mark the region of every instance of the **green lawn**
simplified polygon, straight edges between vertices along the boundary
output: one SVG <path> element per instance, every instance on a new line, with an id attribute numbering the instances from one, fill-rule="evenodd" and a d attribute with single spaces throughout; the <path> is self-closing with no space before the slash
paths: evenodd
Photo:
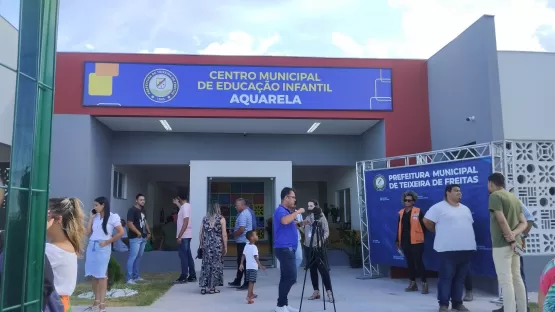
<path id="1" fill-rule="evenodd" d="M 136 285 L 129 285 L 117 284 L 112 287 L 115 288 L 127 288 L 139 291 L 139 294 L 135 296 L 120 298 L 106 300 L 106 305 L 111 307 L 118 306 L 148 306 L 152 304 L 169 290 L 172 285 L 172 282 L 180 273 L 154 273 L 152 274 L 144 274 L 143 278 L 147 281 Z M 84 282 L 77 285 L 77 287 L 71 299 L 71 304 L 74 306 L 89 306 L 92 304 L 92 300 L 77 298 L 77 295 L 91 291 L 91 282 Z"/>
<path id="2" fill-rule="evenodd" d="M 539 310 L 538 305 L 534 303 L 529 303 L 530 311 L 531 312 L 538 312 Z"/>

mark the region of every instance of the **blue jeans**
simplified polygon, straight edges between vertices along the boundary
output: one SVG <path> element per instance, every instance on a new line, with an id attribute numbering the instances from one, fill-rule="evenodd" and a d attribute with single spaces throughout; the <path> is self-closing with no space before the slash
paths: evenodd
<path id="1" fill-rule="evenodd" d="M 190 246 L 191 238 L 183 238 L 181 242 L 178 247 L 178 253 L 180 258 L 181 266 L 181 274 L 179 279 L 183 279 L 196 277 L 195 266 Z"/>
<path id="2" fill-rule="evenodd" d="M 127 272 L 126 277 L 127 281 L 137 279 L 139 278 L 139 272 L 140 262 L 143 255 L 146 243 L 146 238 L 134 238 L 129 240 L 129 255 L 127 263 Z"/>
<path id="3" fill-rule="evenodd" d="M 296 250 L 292 248 L 276 248 L 275 251 L 276 256 L 280 263 L 280 280 L 278 288 L 278 295 L 277 306 L 279 307 L 288 306 L 288 295 L 292 287 L 295 283 L 297 278 L 297 273 L 296 258 L 295 254 Z"/>
<path id="4" fill-rule="evenodd" d="M 469 272 L 471 259 L 474 251 L 449 251 L 438 253 L 440 261 L 439 268 L 438 293 L 438 299 L 439 305 L 448 307 L 450 300 L 453 308 L 456 308 L 462 304 L 463 291 L 465 279 Z"/>

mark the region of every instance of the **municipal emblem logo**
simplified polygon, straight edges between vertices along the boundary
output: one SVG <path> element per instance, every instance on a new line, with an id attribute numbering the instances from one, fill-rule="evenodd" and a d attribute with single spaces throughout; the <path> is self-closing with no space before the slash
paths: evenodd
<path id="1" fill-rule="evenodd" d="M 155 69 L 147 74 L 145 78 L 143 83 L 144 91 L 147 97 L 151 100 L 158 103 L 163 103 L 171 101 L 175 97 L 177 93 L 179 88 L 179 84 L 177 78 L 171 71 L 164 69 Z"/>
<path id="2" fill-rule="evenodd" d="M 384 176 L 379 174 L 374 177 L 373 183 L 374 187 L 377 191 L 381 191 L 385 190 L 386 186 L 386 180 Z"/>

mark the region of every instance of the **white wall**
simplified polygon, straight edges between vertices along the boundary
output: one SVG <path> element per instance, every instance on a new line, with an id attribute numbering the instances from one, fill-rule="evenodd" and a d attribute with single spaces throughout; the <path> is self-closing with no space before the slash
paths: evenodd
<path id="1" fill-rule="evenodd" d="M 148 184 L 140 172 L 131 167 L 119 166 L 113 166 L 114 169 L 126 175 L 126 183 L 125 187 L 126 199 L 117 199 L 113 197 L 112 187 L 110 193 L 111 209 L 113 213 L 118 213 L 122 218 L 126 218 L 128 209 L 132 207 L 135 203 L 135 196 L 139 193 L 145 194 L 147 203 L 150 199 L 152 201 L 155 199 L 146 197 L 148 189 Z M 153 209 L 147 210 L 146 218 L 150 226 L 153 226 Z M 111 184 L 113 186 L 113 175 L 112 173 Z M 148 203 L 145 207 L 149 207 Z"/>
<path id="2" fill-rule="evenodd" d="M 555 53 L 521 52 L 499 52 L 498 56 L 502 111 L 504 132 L 504 139 L 521 140 L 555 140 L 555 124 L 551 121 L 555 113 Z"/>
<path id="3" fill-rule="evenodd" d="M 360 227 L 360 220 L 358 200 L 356 169 L 355 164 L 351 167 L 335 169 L 328 181 L 328 203 L 339 207 L 339 199 L 337 195 L 337 191 L 345 189 L 350 189 L 351 205 L 351 227 L 358 230 Z"/>
<path id="4" fill-rule="evenodd" d="M 190 161 L 190 202 L 193 208 L 192 217 L 193 231 L 194 235 L 198 235 L 202 219 L 205 215 L 208 204 L 208 177 L 221 178 L 274 178 L 274 195 L 274 206 L 279 205 L 280 201 L 279 195 L 283 187 L 292 187 L 292 162 L 288 161 Z M 191 246 L 192 250 L 197 250 L 199 245 L 199 239 L 193 239 Z M 197 258 L 196 265 L 200 267 L 200 262 Z"/>
<path id="5" fill-rule="evenodd" d="M 0 65 L 0 144 L 11 145 L 12 139 L 15 97 L 16 83 L 16 73 Z M 0 16 L 0 41 L 2 46 L 0 49 L 0 63 L 15 69 L 17 68 L 18 42 L 18 33 L 16 29 L 3 18 Z"/>

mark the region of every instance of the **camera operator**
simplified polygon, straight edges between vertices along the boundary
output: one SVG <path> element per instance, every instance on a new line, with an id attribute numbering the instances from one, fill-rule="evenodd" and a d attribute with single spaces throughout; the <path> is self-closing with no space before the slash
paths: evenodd
<path id="1" fill-rule="evenodd" d="M 323 264 L 327 263 L 327 259 L 324 259 L 327 255 L 324 250 L 326 241 L 329 236 L 329 229 L 328 222 L 323 213 L 316 200 L 310 200 L 308 203 L 308 212 L 309 214 L 304 221 L 304 234 L 305 232 L 304 245 L 307 265 L 309 265 L 311 281 L 313 286 L 314 292 L 312 296 L 307 299 L 314 300 L 320 299 L 318 271 L 322 277 L 323 283 L 327 293 L 329 302 L 333 303 L 334 299 L 332 291 L 330 275 L 327 266 Z M 312 238 L 313 230 L 317 227 L 321 227 L 321 232 L 323 237 L 319 238 L 323 241 L 318 241 L 317 237 Z M 316 259 L 319 259 L 323 261 L 317 261 Z"/>

